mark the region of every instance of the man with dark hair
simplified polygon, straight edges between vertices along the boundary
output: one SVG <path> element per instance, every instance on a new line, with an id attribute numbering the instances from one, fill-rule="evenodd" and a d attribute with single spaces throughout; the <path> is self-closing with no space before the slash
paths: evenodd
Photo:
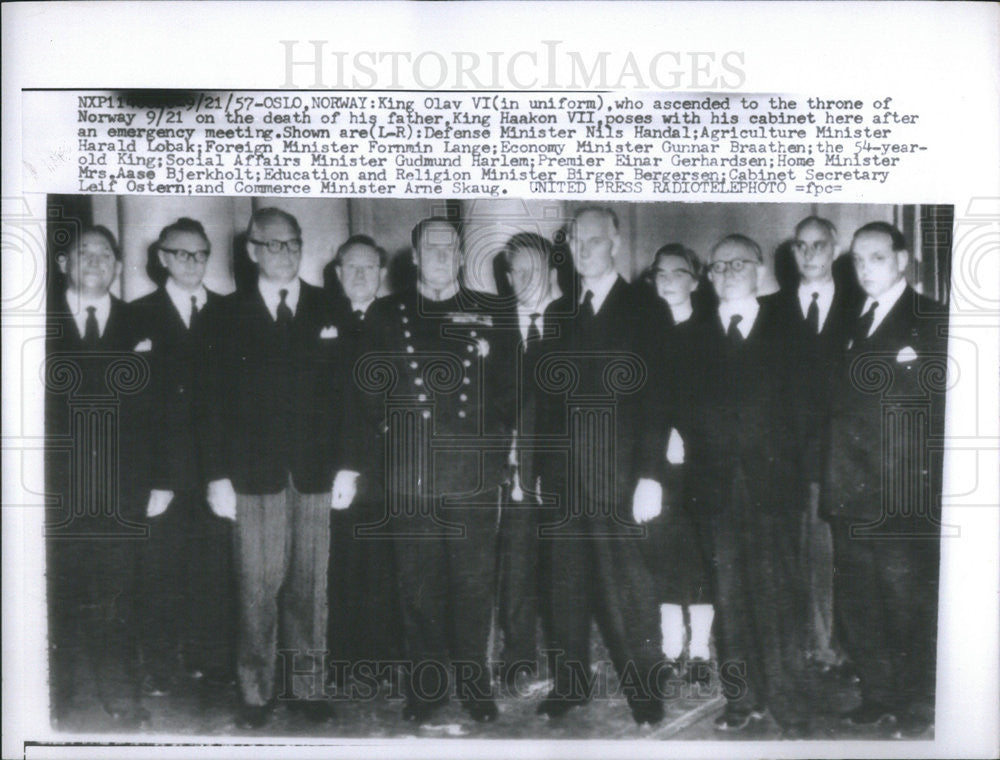
<path id="1" fill-rule="evenodd" d="M 215 308 L 221 297 L 202 284 L 212 246 L 200 221 L 184 217 L 163 228 L 154 246 L 156 260 L 165 276 L 159 289 L 129 305 L 134 337 L 151 367 L 151 381 L 143 397 L 142 438 L 149 451 L 150 470 L 144 485 L 148 495 L 146 514 L 151 533 L 141 552 L 143 595 L 143 645 L 146 674 L 144 689 L 149 696 L 160 696 L 171 689 L 180 653 L 190 676 L 224 684 L 232 678 L 233 596 L 229 523 L 211 512 L 205 501 L 205 484 L 198 445 L 194 395 L 199 376 L 208 371 L 201 315 L 206 308 Z"/>
<path id="2" fill-rule="evenodd" d="M 802 391 L 808 401 L 803 406 L 807 442 L 802 451 L 799 470 L 808 488 L 800 542 L 802 579 L 806 589 L 808 606 L 805 626 L 807 658 L 826 669 L 831 669 L 838 664 L 838 656 L 833 647 L 834 620 L 832 540 L 828 523 L 819 516 L 820 484 L 822 479 L 824 442 L 829 422 L 829 379 L 846 346 L 850 322 L 860 306 L 861 290 L 836 281 L 833 270 L 837 249 L 837 229 L 831 221 L 817 216 L 808 216 L 797 224 L 791 246 L 799 275 L 798 288 L 784 290 L 772 297 L 786 310 L 789 342 L 795 342 L 804 359 L 799 374 Z"/>
<path id="3" fill-rule="evenodd" d="M 499 572 L 499 623 L 503 632 L 504 650 L 501 660 L 501 677 L 508 691 L 517 691 L 519 672 L 529 677 L 538 675 L 536 635 L 540 615 L 547 626 L 551 616 L 540 598 L 543 570 L 541 566 L 541 545 L 538 534 L 541 515 L 545 509 L 542 489 L 563 491 L 551 482 L 560 469 L 545 449 L 543 438 L 557 426 L 544 416 L 556 412 L 555 405 L 548 403 L 535 375 L 537 363 L 560 332 L 555 320 L 568 315 L 572 305 L 567 298 L 559 298 L 552 261 L 552 243 L 536 233 L 523 232 L 510 237 L 499 255 L 515 301 L 513 318 L 519 332 L 518 350 L 516 354 L 517 414 L 511 460 L 514 469 L 512 487 L 506 490 L 501 517 Z"/>
<path id="4" fill-rule="evenodd" d="M 324 699 L 323 654 L 326 650 L 330 510 L 334 495 L 352 487 L 357 473 L 337 472 L 343 405 L 343 356 L 333 307 L 323 291 L 298 279 L 302 248 L 301 231 L 295 218 L 277 209 L 256 210 L 248 226 L 247 253 L 258 269 L 257 287 L 228 296 L 205 314 L 209 345 L 207 385 L 199 395 L 208 502 L 217 515 L 233 520 L 240 614 L 237 649 L 237 672 L 242 705 L 238 723 L 244 727 L 258 727 L 267 722 L 276 690 L 275 673 L 279 669 L 289 706 L 316 723 L 331 717 L 331 704 Z"/>
<path id="5" fill-rule="evenodd" d="M 406 675 L 404 719 L 423 723 L 448 699 L 449 659 L 452 665 L 455 688 L 465 709 L 476 721 L 493 721 L 498 715 L 485 656 L 491 616 L 499 487 L 504 475 L 513 415 L 508 340 L 483 310 L 475 294 L 461 289 L 458 279 L 462 259 L 458 230 L 443 217 L 420 221 L 413 231 L 417 286 L 377 301 L 366 318 L 366 340 L 371 352 L 359 361 L 353 374 L 364 396 L 367 425 L 378 433 L 372 467 L 364 474 L 381 485 L 386 501 L 386 516 L 373 530 L 393 538 L 409 671 Z"/>
<path id="6" fill-rule="evenodd" d="M 660 509 L 659 458 L 666 447 L 666 433 L 643 414 L 644 402 L 654 393 L 649 380 L 647 324 L 635 290 L 615 272 L 615 259 L 621 244 L 616 216 L 610 209 L 590 206 L 578 210 L 570 227 L 570 246 L 583 291 L 574 303 L 575 317 L 566 321 L 558 352 L 542 358 L 537 374 L 543 377 L 560 435 L 569 443 L 564 491 L 556 494 L 563 518 L 541 526 L 551 569 L 550 599 L 552 619 L 551 649 L 555 650 L 553 688 L 537 710 L 553 719 L 590 700 L 590 622 L 596 618 L 637 724 L 657 722 L 663 718 L 662 694 L 657 685 L 657 664 L 661 657 L 659 612 L 652 578 L 639 549 L 646 532 L 632 518 L 646 520 Z M 559 382 L 573 376 L 575 383 Z"/>
<path id="7" fill-rule="evenodd" d="M 344 667 L 355 667 L 364 662 L 380 670 L 378 663 L 398 659 L 402 648 L 391 537 L 371 532 L 370 528 L 384 518 L 384 495 L 372 485 L 371 477 L 359 481 L 359 491 L 349 509 L 333 512 L 331 516 L 331 561 L 329 570 L 331 677 L 339 682 Z M 354 234 L 338 247 L 335 257 L 325 270 L 325 275 L 336 279 L 337 291 L 343 294 L 333 298 L 342 332 L 347 382 L 352 383 L 355 364 L 370 348 L 365 329 L 367 319 L 385 274 L 386 253 L 370 236 Z M 350 425 L 343 428 L 342 449 L 364 450 L 369 431 L 362 425 Z M 328 279 L 327 292 L 334 290 Z"/>
<path id="8" fill-rule="evenodd" d="M 697 348 L 689 369 L 690 403 L 676 409 L 678 430 L 683 430 L 692 505 L 705 519 L 710 546 L 721 682 L 728 705 L 715 724 L 720 731 L 739 731 L 762 719 L 766 707 L 789 736 L 798 736 L 808 730 L 807 688 L 803 682 L 801 627 L 804 615 L 804 596 L 796 560 L 796 545 L 803 503 L 797 466 L 801 440 L 796 371 L 799 366 L 795 346 L 788 343 L 785 311 L 771 298 L 757 298 L 758 279 L 764 260 L 757 242 L 737 233 L 721 239 L 711 251 L 708 274 L 720 301 L 714 316 L 697 325 L 690 344 Z"/>
<path id="9" fill-rule="evenodd" d="M 115 238 L 104 226 L 80 229 L 56 259 L 67 288 L 50 300 L 46 364 L 46 434 L 50 441 L 46 454 L 46 490 L 53 503 L 46 520 L 49 633 L 53 717 L 56 723 L 68 716 L 76 689 L 75 672 L 80 664 L 89 665 L 101 707 L 113 720 L 135 725 L 147 717 L 139 698 L 133 610 L 136 550 L 145 533 L 139 517 L 137 482 L 145 468 L 136 439 L 134 394 L 146 384 L 149 366 L 132 352 L 133 342 L 129 328 L 128 308 L 109 292 L 121 272 L 121 255 Z"/>
<path id="10" fill-rule="evenodd" d="M 324 267 L 323 274 L 324 288 L 335 297 L 346 296 L 352 302 L 356 300 L 345 293 L 345 261 L 350 268 L 350 261 L 358 260 L 360 268 L 352 267 L 353 279 L 358 280 L 358 293 L 366 294 L 364 303 L 356 303 L 352 311 L 366 311 L 367 307 L 374 298 L 384 278 L 388 260 L 387 252 L 368 235 L 356 234 L 351 236 L 338 247 L 332 260 Z M 359 258 L 356 254 L 360 251 L 369 251 L 375 254 L 376 260 L 373 264 L 366 256 Z"/>
<path id="11" fill-rule="evenodd" d="M 941 461 L 931 456 L 930 443 L 943 437 L 946 362 L 945 311 L 939 304 L 913 291 L 904 276 L 911 257 L 903 234 L 886 222 L 874 222 L 861 227 L 855 234 L 850 251 L 866 298 L 851 322 L 848 347 L 833 379 L 829 448 L 822 502 L 834 535 L 835 599 L 845 646 L 861 678 L 862 704 L 843 718 L 856 725 L 894 723 L 900 737 L 920 736 L 933 721 L 940 523 Z"/>

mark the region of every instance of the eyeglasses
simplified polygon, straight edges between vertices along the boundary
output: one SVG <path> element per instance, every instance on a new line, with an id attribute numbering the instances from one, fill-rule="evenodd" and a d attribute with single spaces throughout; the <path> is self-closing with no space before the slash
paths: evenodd
<path id="1" fill-rule="evenodd" d="M 264 241 L 251 239 L 249 240 L 252 244 L 266 247 L 269 253 L 278 254 L 285 250 L 293 254 L 300 253 L 302 246 L 302 241 L 298 238 L 294 238 L 286 241 L 280 240 L 274 240 Z"/>
<path id="2" fill-rule="evenodd" d="M 209 256 L 209 250 L 204 250 L 190 251 L 182 249 L 175 249 L 161 248 L 162 251 L 175 257 L 178 261 L 185 262 L 189 262 L 204 263 Z"/>
<path id="3" fill-rule="evenodd" d="M 718 274 L 722 274 L 729 270 L 738 273 L 750 266 L 755 266 L 759 263 L 754 260 L 736 259 L 726 261 L 717 261 L 711 264 L 709 268 L 711 272 Z"/>
<path id="4" fill-rule="evenodd" d="M 675 270 L 655 270 L 654 276 L 657 281 L 672 281 L 681 278 L 682 275 L 686 275 L 689 277 L 694 278 L 694 274 L 690 271 L 686 269 L 677 269 Z"/>
<path id="5" fill-rule="evenodd" d="M 799 254 L 803 253 L 808 249 L 814 254 L 821 253 L 825 253 L 831 249 L 832 245 L 830 240 L 819 239 L 810 243 L 799 240 L 792 240 L 791 245 L 794 252 Z"/>

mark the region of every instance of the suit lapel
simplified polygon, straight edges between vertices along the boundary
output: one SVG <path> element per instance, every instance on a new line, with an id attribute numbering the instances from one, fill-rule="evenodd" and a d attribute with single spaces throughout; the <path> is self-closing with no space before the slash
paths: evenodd
<path id="1" fill-rule="evenodd" d="M 869 337 L 867 343 L 872 345 L 895 342 L 896 336 L 905 331 L 914 312 L 914 291 L 907 285 L 902 294 L 874 331 Z"/>
<path id="2" fill-rule="evenodd" d="M 174 332 L 179 336 L 186 334 L 188 328 L 185 324 L 173 301 L 164 288 L 158 290 L 159 307 L 161 311 L 166 318 L 167 323 L 171 325 Z"/>

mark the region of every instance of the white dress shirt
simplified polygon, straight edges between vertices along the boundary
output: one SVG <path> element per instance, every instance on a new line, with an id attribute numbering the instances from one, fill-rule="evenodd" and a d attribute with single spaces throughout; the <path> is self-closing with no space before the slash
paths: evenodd
<path id="1" fill-rule="evenodd" d="M 734 301 L 722 301 L 719 305 L 718 312 L 724 331 L 728 331 L 729 326 L 732 316 L 739 314 L 742 318 L 737 327 L 744 339 L 748 337 L 752 329 L 760 309 L 759 303 L 755 296 Z"/>
<path id="2" fill-rule="evenodd" d="M 262 278 L 258 278 L 258 289 L 272 318 L 277 320 L 277 310 L 281 300 L 280 290 L 288 290 L 285 302 L 291 311 L 293 316 L 296 312 L 300 291 L 300 281 L 297 277 L 288 283 L 276 284 Z"/>
<path id="3" fill-rule="evenodd" d="M 619 278 L 617 271 L 613 269 L 596 280 L 584 280 L 583 285 L 583 291 L 581 294 L 580 301 L 581 305 L 585 299 L 588 290 L 593 293 L 591 304 L 595 315 L 597 314 L 605 301 L 610 291 Z"/>
<path id="4" fill-rule="evenodd" d="M 351 302 L 351 306 L 352 312 L 361 312 L 360 318 L 363 320 L 367 313 L 369 306 L 376 300 L 373 298 L 361 303 Z"/>
<path id="5" fill-rule="evenodd" d="M 818 310 L 818 330 L 822 330 L 831 308 L 835 293 L 835 282 L 831 279 L 821 283 L 815 284 L 801 283 L 798 289 L 798 297 L 804 319 L 808 314 L 808 310 L 812 302 L 813 294 L 818 294 L 817 302 Z"/>
<path id="6" fill-rule="evenodd" d="M 868 332 L 868 336 L 872 335 L 902 295 L 907 286 L 907 282 L 905 277 L 901 277 L 897 283 L 892 286 L 884 293 L 876 299 L 869 297 L 867 298 L 860 314 L 862 315 L 866 313 L 874 302 L 879 303 L 874 315 L 871 327 Z"/>
<path id="7" fill-rule="evenodd" d="M 458 292 L 460 288 L 459 282 L 456 280 L 447 287 L 436 293 L 432 291 L 425 285 L 419 281 L 417 287 L 419 294 L 424 298 L 433 301 L 444 301 L 455 296 Z"/>
<path id="8" fill-rule="evenodd" d="M 99 336 L 103 336 L 110 313 L 111 305 L 111 297 L 109 293 L 105 293 L 102 297 L 95 299 L 87 297 L 75 291 L 67 289 L 66 294 L 66 302 L 77 326 L 81 339 L 85 334 L 88 313 L 87 308 L 93 306 L 95 310 L 95 317 L 97 321 Z"/>
<path id="9" fill-rule="evenodd" d="M 681 324 L 687 321 L 693 314 L 693 305 L 689 299 L 685 304 L 676 306 L 672 305 L 668 305 L 674 324 Z"/>
<path id="10" fill-rule="evenodd" d="M 192 302 L 190 298 L 194 297 L 197 308 L 199 312 L 203 309 L 207 300 L 207 292 L 202 284 L 194 291 L 189 291 L 180 287 L 172 278 L 168 278 L 165 286 L 165 290 L 186 327 L 190 327 L 191 322 Z"/>

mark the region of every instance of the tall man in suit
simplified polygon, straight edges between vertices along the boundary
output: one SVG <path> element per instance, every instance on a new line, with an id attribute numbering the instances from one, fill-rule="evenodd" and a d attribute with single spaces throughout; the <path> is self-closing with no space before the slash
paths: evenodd
<path id="1" fill-rule="evenodd" d="M 807 442 L 801 458 L 801 472 L 808 485 L 807 507 L 804 513 L 801 538 L 801 567 L 807 592 L 806 644 L 809 658 L 822 667 L 829 668 L 837 664 L 838 657 L 833 648 L 833 548 L 829 524 L 819 516 L 819 485 L 822 479 L 824 441 L 828 425 L 828 380 L 846 345 L 850 323 L 859 308 L 862 294 L 852 278 L 842 278 L 839 284 L 832 273 L 838 240 L 837 229 L 829 220 L 816 216 L 810 216 L 797 223 L 791 246 L 800 277 L 796 290 L 782 291 L 780 298 L 789 309 L 788 317 L 791 339 L 799 341 L 805 360 L 802 365 L 801 382 L 807 386 L 809 401 L 804 407 Z"/>
<path id="2" fill-rule="evenodd" d="M 101 706 L 114 721 L 136 724 L 145 718 L 138 691 L 133 606 L 137 548 L 146 531 L 140 522 L 137 484 L 144 470 L 136 439 L 134 396 L 148 381 L 148 364 L 133 354 L 126 306 L 109 292 L 121 271 L 121 254 L 113 235 L 104 226 L 79 229 L 58 257 L 57 264 L 65 278 L 66 290 L 51 298 L 46 363 L 46 490 L 57 501 L 48 511 L 46 528 L 49 616 L 50 676 L 54 720 L 67 718 L 76 689 L 75 673 L 81 661 L 90 668 Z"/>
<path id="3" fill-rule="evenodd" d="M 330 703 L 323 698 L 323 663 L 327 634 L 327 577 L 330 543 L 331 486 L 354 478 L 336 471 L 342 412 L 342 353 L 332 305 L 323 291 L 298 279 L 302 245 L 301 229 L 295 217 L 274 207 L 255 210 L 248 227 L 247 253 L 259 272 L 256 286 L 224 298 L 218 309 L 206 310 L 209 336 L 210 385 L 201 395 L 202 432 L 209 504 L 218 515 L 235 520 L 234 540 L 239 592 L 237 670 L 242 706 L 238 722 L 244 727 L 259 727 L 267 721 L 276 692 L 275 673 L 280 648 L 280 670 L 289 706 L 316 723 L 331 717 Z"/>
<path id="4" fill-rule="evenodd" d="M 801 626 L 804 615 L 804 590 L 798 575 L 796 543 L 804 500 L 797 466 L 802 437 L 797 402 L 797 354 L 788 341 L 786 311 L 772 298 L 757 299 L 758 275 L 764 261 L 758 244 L 743 235 L 729 235 L 712 248 L 708 274 L 720 301 L 715 315 L 699 324 L 691 342 L 698 350 L 691 358 L 691 404 L 678 410 L 677 428 L 683 433 L 693 507 L 705 516 L 715 602 L 720 676 L 728 707 L 716 721 L 718 730 L 740 731 L 762 718 L 765 707 L 791 736 L 807 730 L 806 690 L 802 680 Z"/>
<path id="5" fill-rule="evenodd" d="M 829 450 L 823 504 L 831 523 L 834 540 L 835 596 L 847 650 L 859 670 L 863 704 L 843 717 L 853 724 L 893 722 L 901 737 L 922 734 L 933 720 L 938 572 L 941 462 L 928 453 L 929 441 L 943 436 L 944 380 L 946 373 L 945 311 L 937 303 L 914 292 L 904 277 L 910 256 L 904 236 L 892 225 L 875 221 L 857 230 L 850 249 L 866 298 L 853 321 L 849 347 L 835 377 L 832 394 Z"/>
<path id="6" fill-rule="evenodd" d="M 551 434 L 555 424 L 544 419 L 544 414 L 553 414 L 557 406 L 547 402 L 534 374 L 538 361 L 560 332 L 555 320 L 568 315 L 572 305 L 568 298 L 557 298 L 552 244 L 538 234 L 524 232 L 510 237 L 501 253 L 502 275 L 509 281 L 514 300 L 514 312 L 518 333 L 518 350 L 516 355 L 517 409 L 514 444 L 511 451 L 512 483 L 502 507 L 499 568 L 499 611 L 504 640 L 502 677 L 507 688 L 516 691 L 518 674 L 537 675 L 536 633 L 540 614 L 548 624 L 550 616 L 539 598 L 543 573 L 538 529 L 546 505 L 542 495 L 542 480 L 549 491 L 559 490 L 550 482 L 561 468 L 546 449 L 545 436 Z"/>
<path id="7" fill-rule="evenodd" d="M 400 659 L 402 648 L 391 538 L 371 530 L 385 514 L 382 493 L 376 488 L 365 488 L 372 485 L 370 478 L 364 480 L 349 509 L 331 513 L 331 554 L 336 560 L 330 563 L 329 583 L 331 659 L 335 665 L 331 675 L 338 681 L 342 680 L 337 668 Z M 353 235 L 340 245 L 330 266 L 342 295 L 334 296 L 335 307 L 340 315 L 341 340 L 345 342 L 345 367 L 349 378 L 356 362 L 369 348 L 365 336 L 366 321 L 386 271 L 386 252 L 368 235 Z M 366 427 L 359 426 L 352 429 L 344 428 L 342 446 L 356 451 L 366 443 L 359 438 L 370 434 Z"/>
<path id="8" fill-rule="evenodd" d="M 201 313 L 207 308 L 216 307 L 221 296 L 205 288 L 203 281 L 211 246 L 201 222 L 183 217 L 163 228 L 151 251 L 150 271 L 161 287 L 129 305 L 134 338 L 150 365 L 151 380 L 143 400 L 142 422 L 143 442 L 149 449 L 149 476 L 144 485 L 148 495 L 146 514 L 151 533 L 141 552 L 143 597 L 143 646 L 146 671 L 145 692 L 154 697 L 170 691 L 177 666 L 179 646 L 189 675 L 225 684 L 232 677 L 233 595 L 229 523 L 213 513 L 205 502 L 205 484 L 198 446 L 194 393 L 200 374 L 207 372 Z"/>
<path id="9" fill-rule="evenodd" d="M 656 683 L 661 650 L 658 606 L 652 578 L 639 550 L 645 531 L 631 519 L 659 509 L 662 491 L 656 478 L 659 457 L 666 447 L 666 433 L 643 414 L 643 402 L 651 392 L 644 316 L 633 288 L 615 273 L 615 257 L 621 245 L 618 220 L 611 208 L 581 207 L 570 226 L 570 247 L 582 284 L 574 318 L 568 321 L 558 352 L 542 358 L 536 372 L 556 409 L 552 413 L 569 445 L 566 489 L 561 493 L 562 519 L 543 525 L 541 535 L 549 553 L 554 686 L 538 711 L 554 719 L 589 700 L 589 659 L 591 619 L 597 621 L 637 723 L 655 723 L 663 718 L 662 694 Z"/>
<path id="10" fill-rule="evenodd" d="M 466 711 L 477 721 L 493 721 L 498 715 L 486 660 L 492 603 L 499 486 L 505 474 L 513 412 L 510 337 L 495 328 L 482 295 L 459 287 L 461 253 L 459 233 L 447 218 L 433 217 L 419 222 L 412 231 L 413 256 L 419 274 L 416 286 L 375 302 L 366 321 L 369 353 L 358 362 L 353 375 L 364 396 L 367 421 L 379 433 L 377 466 L 364 474 L 380 483 L 387 504 L 382 530 L 393 538 L 408 663 L 404 719 L 423 723 L 448 699 L 449 659 L 457 693 Z"/>

